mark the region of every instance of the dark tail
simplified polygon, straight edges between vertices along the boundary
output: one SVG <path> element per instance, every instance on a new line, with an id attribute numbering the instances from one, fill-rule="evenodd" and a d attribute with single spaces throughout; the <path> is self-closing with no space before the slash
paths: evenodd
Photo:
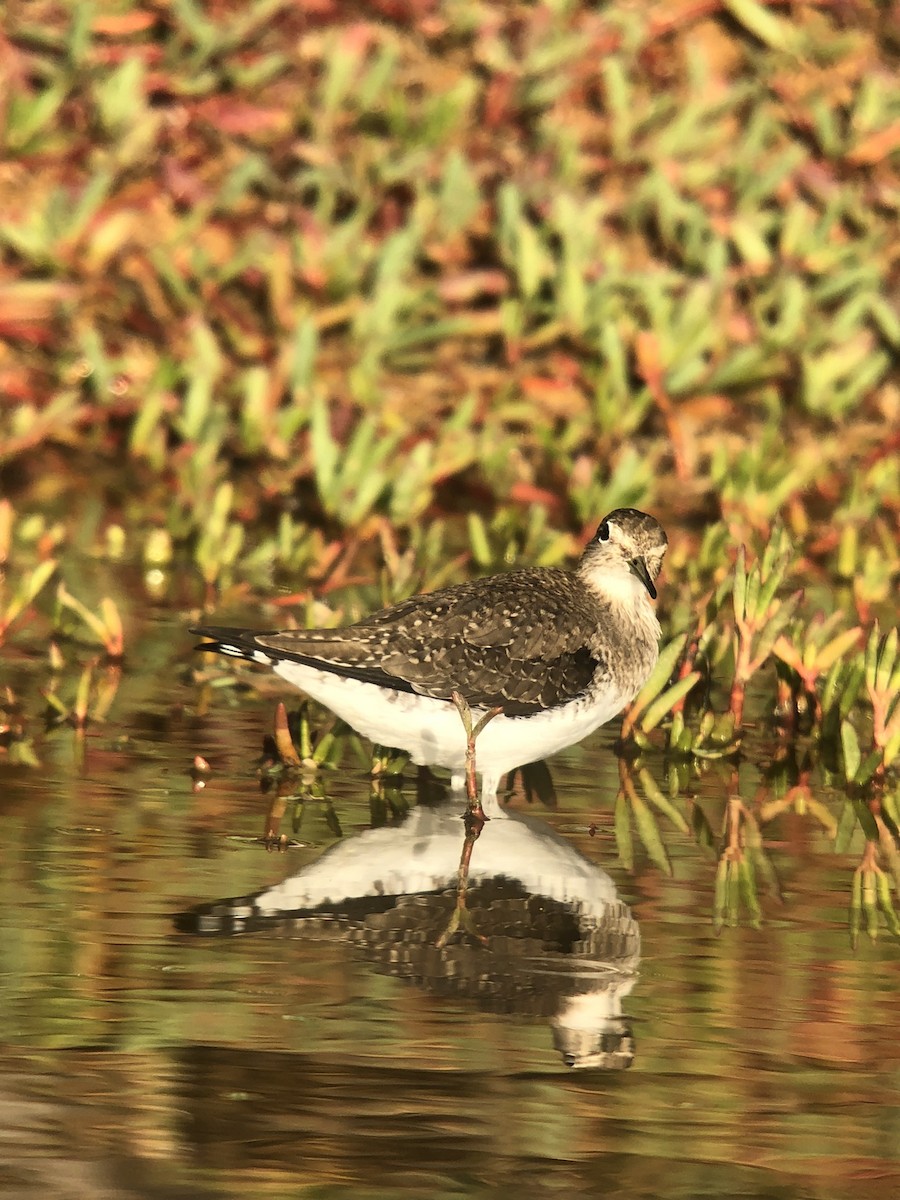
<path id="1" fill-rule="evenodd" d="M 270 665 L 277 660 L 258 645 L 256 631 L 240 628 L 210 626 L 190 627 L 189 633 L 213 640 L 199 643 L 194 650 L 217 653 L 266 665 Z"/>

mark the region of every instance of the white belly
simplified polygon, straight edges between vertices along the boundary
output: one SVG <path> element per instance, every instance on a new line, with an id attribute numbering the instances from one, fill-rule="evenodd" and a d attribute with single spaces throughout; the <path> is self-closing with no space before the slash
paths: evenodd
<path id="1" fill-rule="evenodd" d="M 443 767 L 457 773 L 465 768 L 466 739 L 460 715 L 451 702 L 389 690 L 286 660 L 274 665 L 278 674 L 329 709 L 376 744 L 405 750 L 417 765 Z M 479 736 L 475 747 L 478 772 L 495 778 L 525 763 L 539 761 L 576 743 L 617 714 L 632 696 L 610 688 L 601 694 L 526 717 L 495 716 Z M 473 708 L 474 719 L 486 710 Z"/>

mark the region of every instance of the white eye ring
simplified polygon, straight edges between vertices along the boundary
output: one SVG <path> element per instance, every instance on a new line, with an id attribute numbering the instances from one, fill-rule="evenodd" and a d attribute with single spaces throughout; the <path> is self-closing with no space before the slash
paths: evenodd
<path id="1" fill-rule="evenodd" d="M 599 527 L 597 533 L 597 540 L 601 542 L 608 542 L 610 535 L 610 530 L 608 522 L 603 521 Z"/>

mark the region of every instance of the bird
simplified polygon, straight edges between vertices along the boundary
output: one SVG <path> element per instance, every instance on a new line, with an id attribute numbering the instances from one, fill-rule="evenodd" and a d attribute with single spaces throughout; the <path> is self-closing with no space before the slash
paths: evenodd
<path id="1" fill-rule="evenodd" d="M 458 943 L 451 952 L 435 954 L 433 936 L 445 921 L 446 893 L 457 885 L 459 866 L 459 814 L 451 797 L 417 804 L 398 823 L 352 832 L 284 879 L 251 894 L 199 903 L 175 915 L 175 928 L 182 933 L 209 937 L 238 936 L 286 927 L 292 936 L 349 941 L 377 971 L 414 981 L 429 991 L 475 1002 L 490 1012 L 549 1017 L 554 1043 L 569 1068 L 628 1068 L 634 1058 L 634 1041 L 621 1004 L 636 982 L 641 953 L 640 929 L 611 876 L 541 818 L 501 808 L 482 834 L 469 878 L 481 929 L 491 930 L 493 953 L 485 958 L 470 941 Z"/>
<path id="2" fill-rule="evenodd" d="M 667 544 L 665 531 L 654 517 L 634 508 L 616 508 L 602 520 L 573 569 L 526 567 L 418 594 L 344 627 L 263 631 L 201 624 L 190 631 L 207 639 L 195 648 L 247 660 L 267 667 L 328 709 L 372 742 L 405 751 L 417 766 L 450 769 L 452 792 L 462 792 L 465 778 L 467 741 L 454 693 L 466 700 L 474 722 L 499 709 L 478 734 L 476 762 L 483 803 L 495 802 L 500 781 L 512 769 L 543 759 L 577 743 L 620 712 L 640 690 L 657 663 L 660 629 L 653 602 Z"/>

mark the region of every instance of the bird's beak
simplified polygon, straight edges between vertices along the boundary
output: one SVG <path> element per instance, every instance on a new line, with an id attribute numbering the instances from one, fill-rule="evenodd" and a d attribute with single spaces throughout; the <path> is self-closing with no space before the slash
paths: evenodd
<path id="1" fill-rule="evenodd" d="M 657 599 L 657 591 L 653 581 L 650 576 L 647 566 L 643 558 L 636 558 L 629 561 L 629 570 L 643 583 L 652 599 Z"/>

